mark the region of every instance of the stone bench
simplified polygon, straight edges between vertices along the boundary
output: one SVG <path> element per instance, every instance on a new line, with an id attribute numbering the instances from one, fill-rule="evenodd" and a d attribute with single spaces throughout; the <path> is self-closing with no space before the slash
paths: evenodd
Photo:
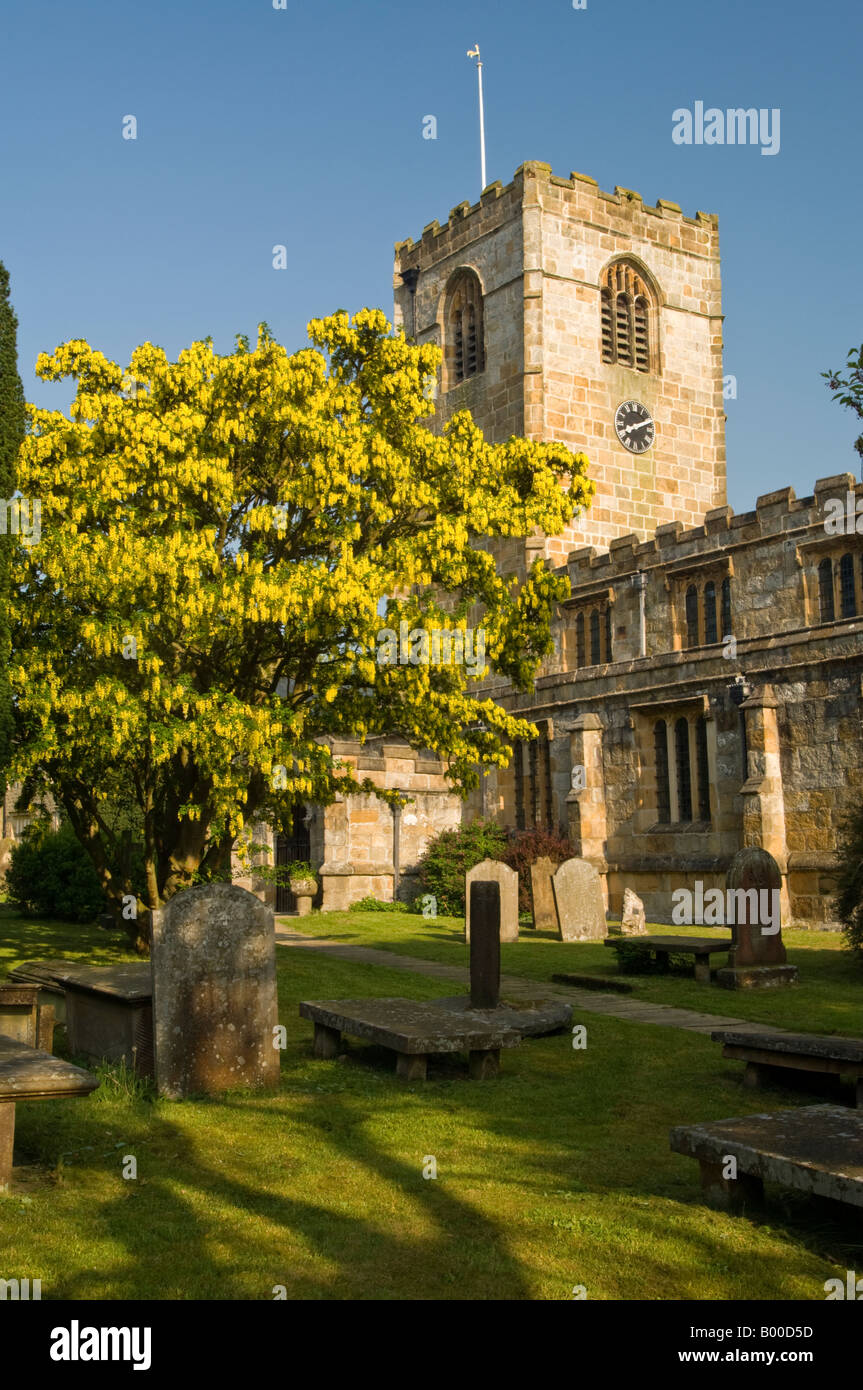
<path id="1" fill-rule="evenodd" d="M 11 1180 L 15 1125 L 15 1105 L 17 1101 L 85 1096 L 98 1087 L 98 1080 L 82 1069 L 22 1042 L 18 1039 L 0 1035 L 0 1191 L 7 1188 Z"/>
<path id="2" fill-rule="evenodd" d="M 743 1084 L 754 1087 L 792 1079 L 781 1072 L 794 1072 L 798 1080 L 805 1081 L 806 1075 L 839 1078 L 843 1073 L 852 1076 L 855 1084 L 857 1108 L 863 1109 L 863 1039 L 772 1031 L 768 1032 L 740 1031 L 722 1029 L 711 1033 L 712 1040 L 723 1043 L 723 1057 L 745 1061 Z"/>
<path id="3" fill-rule="evenodd" d="M 411 1081 L 426 1080 L 428 1056 L 467 1051 L 469 1055 L 469 1073 L 472 1079 L 484 1079 L 498 1074 L 500 1049 L 515 1046 L 521 1041 L 522 1033 L 510 1025 L 487 1023 L 478 1012 L 455 1012 L 427 1003 L 396 997 L 303 1002 L 299 1006 L 300 1015 L 314 1023 L 314 1055 L 319 1058 L 332 1058 L 337 1055 L 342 1033 L 362 1038 L 395 1052 L 397 1075 Z"/>
<path id="4" fill-rule="evenodd" d="M 682 936 L 645 935 L 641 936 L 612 936 L 605 939 L 604 946 L 619 950 L 623 946 L 636 948 L 654 956 L 661 970 L 668 970 L 670 966 L 669 957 L 673 954 L 689 955 L 693 957 L 694 977 L 697 981 L 709 984 L 711 979 L 710 954 L 729 952 L 733 944 L 733 937 L 709 938 Z"/>
<path id="5" fill-rule="evenodd" d="M 763 1199 L 763 1182 L 770 1181 L 798 1191 L 863 1208 L 863 1116 L 845 1107 L 820 1105 L 674 1128 L 670 1133 L 671 1151 L 698 1159 L 704 1198 L 710 1205 L 736 1212 Z M 722 1175 L 730 1157 L 736 1159 L 737 1177 L 733 1179 Z"/>

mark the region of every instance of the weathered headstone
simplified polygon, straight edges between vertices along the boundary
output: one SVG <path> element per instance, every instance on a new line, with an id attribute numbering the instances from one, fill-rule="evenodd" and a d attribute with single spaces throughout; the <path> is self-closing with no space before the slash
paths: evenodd
<path id="1" fill-rule="evenodd" d="M 465 939 L 470 942 L 471 906 L 471 885 L 476 880 L 497 882 L 500 887 L 500 942 L 507 942 L 518 940 L 518 873 L 499 861 L 485 860 L 470 869 L 466 876 L 466 918 Z"/>
<path id="2" fill-rule="evenodd" d="M 795 983 L 798 976 L 797 968 L 787 964 L 787 956 L 781 933 L 781 872 L 774 858 L 763 849 L 748 846 L 736 854 L 726 875 L 726 924 L 732 926 L 733 944 L 729 953 L 729 964 L 717 972 L 717 983 L 728 988 L 753 988 L 774 987 Z"/>
<path id="3" fill-rule="evenodd" d="M 153 983 L 153 1023 L 157 1088 L 161 1095 L 179 1099 L 190 1094 L 210 1094 L 236 1087 L 264 1087 L 279 1083 L 279 1053 L 274 1046 L 274 1030 L 278 1024 L 276 987 L 274 922 L 272 909 L 244 889 L 232 884 L 214 884 L 181 891 L 152 916 L 151 960 Z"/>
<path id="4" fill-rule="evenodd" d="M 534 924 L 536 930 L 558 932 L 559 927 L 552 883 L 555 865 L 549 857 L 540 857 L 530 867 L 531 889 Z"/>
<path id="5" fill-rule="evenodd" d="M 579 858 L 572 858 L 560 865 L 552 879 L 561 939 L 569 941 L 604 939 L 606 934 L 606 916 L 601 884 L 598 870 L 587 861 Z"/>
<path id="6" fill-rule="evenodd" d="M 624 895 L 621 922 L 621 931 L 623 935 L 646 935 L 646 916 L 643 902 L 631 888 L 625 888 Z"/>
<path id="7" fill-rule="evenodd" d="M 499 1005 L 500 985 L 500 885 L 493 881 L 475 881 L 470 888 L 470 906 L 473 931 L 470 940 L 470 1000 L 472 1008 L 493 1009 Z"/>

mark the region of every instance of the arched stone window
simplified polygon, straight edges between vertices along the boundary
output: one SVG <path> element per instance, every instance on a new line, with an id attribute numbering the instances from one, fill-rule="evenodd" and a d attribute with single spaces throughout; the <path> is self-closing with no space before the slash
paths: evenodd
<path id="1" fill-rule="evenodd" d="M 680 717 L 675 724 L 675 757 L 677 777 L 678 807 L 678 819 L 682 822 L 691 822 L 693 818 L 692 809 L 692 791 L 689 746 L 689 724 L 686 718 Z"/>
<path id="2" fill-rule="evenodd" d="M 720 635 L 724 639 L 732 635 L 731 579 L 727 577 L 722 580 L 721 591 L 721 622 L 722 630 Z"/>
<path id="3" fill-rule="evenodd" d="M 455 385 L 484 371 L 484 347 L 482 294 L 478 278 L 473 271 L 463 270 L 455 278 L 448 293 L 445 320 L 446 350 L 449 384 Z"/>
<path id="4" fill-rule="evenodd" d="M 602 659 L 601 650 L 601 632 L 599 610 L 593 609 L 590 615 L 590 659 L 591 665 L 599 665 Z"/>
<path id="5" fill-rule="evenodd" d="M 654 746 L 656 771 L 657 817 L 659 823 L 670 824 L 670 787 L 666 722 L 660 719 L 654 726 Z"/>
<path id="6" fill-rule="evenodd" d="M 829 622 L 835 620 L 835 607 L 833 587 L 833 565 L 831 558 L 825 557 L 818 566 L 820 622 Z"/>
<path id="7" fill-rule="evenodd" d="M 652 296 L 643 276 L 633 265 L 625 261 L 617 261 L 606 270 L 601 289 L 601 353 L 603 362 L 625 366 L 646 373 L 651 370 L 652 347 L 651 342 Z"/>
<path id="8" fill-rule="evenodd" d="M 705 644 L 716 643 L 718 639 L 717 632 L 717 617 L 715 583 L 711 580 L 705 584 L 703 599 L 704 599 L 704 638 Z"/>
<path id="9" fill-rule="evenodd" d="M 709 822 L 710 817 L 709 760 L 707 734 L 707 722 L 705 716 L 701 715 L 698 719 L 695 727 L 698 792 L 698 817 L 700 821 Z"/>
<path id="10" fill-rule="evenodd" d="M 695 647 L 699 645 L 699 616 L 698 593 L 695 584 L 690 584 L 686 590 L 685 599 L 685 611 L 687 634 L 687 647 Z"/>
<path id="11" fill-rule="evenodd" d="M 839 569 L 840 603 L 842 617 L 852 617 L 856 615 L 856 602 L 854 568 L 854 562 L 852 554 L 846 554 L 841 557 Z"/>

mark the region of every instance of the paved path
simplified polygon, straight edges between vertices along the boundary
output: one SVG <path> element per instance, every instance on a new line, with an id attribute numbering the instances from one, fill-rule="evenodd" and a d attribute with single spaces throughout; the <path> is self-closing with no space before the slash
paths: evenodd
<path id="1" fill-rule="evenodd" d="M 683 1029 L 709 1035 L 715 1028 L 727 1028 L 758 1033 L 785 1031 L 763 1023 L 755 1023 L 714 1013 L 703 1013 L 671 1006 L 621 998 L 617 995 L 501 974 L 501 990 L 505 997 L 530 999 L 539 995 L 565 1000 L 581 1011 L 601 1014 L 629 1021 Z M 469 985 L 469 971 L 465 967 L 449 965 L 374 948 L 342 944 L 305 935 L 283 926 L 276 929 L 276 944 L 294 949 L 314 951 L 353 963 L 373 965 L 451 981 L 456 985 Z"/>

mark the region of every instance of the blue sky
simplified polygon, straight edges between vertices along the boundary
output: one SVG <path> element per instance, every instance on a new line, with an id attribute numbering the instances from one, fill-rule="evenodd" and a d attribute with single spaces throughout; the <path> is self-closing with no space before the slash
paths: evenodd
<path id="1" fill-rule="evenodd" d="M 738 399 L 728 401 L 729 501 L 742 511 L 761 493 L 789 484 L 805 496 L 817 477 L 857 468 L 855 419 L 832 403 L 819 371 L 839 365 L 863 337 L 863 280 L 858 263 L 863 210 L 859 148 L 860 64 L 863 12 L 858 0 L 724 0 L 591 0 L 579 11 L 567 0 L 405 3 L 333 0 L 274 9 L 272 0 L 67 0 L 20 1 L 3 9 L 4 82 L 0 95 L 0 256 L 11 273 L 24 390 L 38 404 L 66 408 L 69 384 L 39 384 L 32 371 L 37 352 L 78 336 L 124 363 L 136 343 L 150 339 L 171 354 L 208 333 L 223 352 L 264 318 L 288 348 L 302 346 L 309 317 L 372 303 L 392 312 L 392 245 L 479 191 L 475 69 L 465 51 L 479 41 L 484 62 L 489 179 L 508 181 L 524 159 L 543 159 L 559 175 L 581 170 L 610 192 L 616 184 L 677 202 L 690 216 L 698 209 L 719 213 L 726 322 L 725 371 L 737 377 Z M 781 149 L 771 158 L 755 147 L 675 145 L 671 112 L 700 100 L 707 106 L 781 109 Z M 288 247 L 288 270 L 272 269 L 272 246 Z M 423 116 L 437 116 L 437 140 L 422 139 Z M 136 141 L 121 138 L 124 115 L 139 122 Z"/>

